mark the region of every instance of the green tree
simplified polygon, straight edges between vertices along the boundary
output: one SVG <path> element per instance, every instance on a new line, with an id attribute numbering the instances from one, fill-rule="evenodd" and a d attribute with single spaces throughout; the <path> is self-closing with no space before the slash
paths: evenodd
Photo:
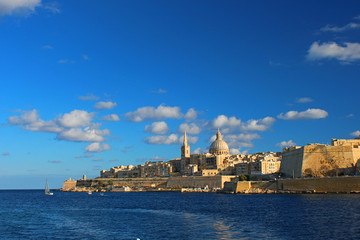
<path id="1" fill-rule="evenodd" d="M 239 181 L 247 181 L 248 179 L 249 178 L 245 175 L 241 175 L 240 177 L 239 175 Z"/>

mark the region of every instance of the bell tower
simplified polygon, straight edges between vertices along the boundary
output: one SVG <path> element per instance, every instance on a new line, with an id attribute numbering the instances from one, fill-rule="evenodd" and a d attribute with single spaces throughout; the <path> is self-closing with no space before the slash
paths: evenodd
<path id="1" fill-rule="evenodd" d="M 186 130 L 184 134 L 184 138 L 183 145 L 181 147 L 181 156 L 182 160 L 184 158 L 190 158 L 190 147 L 187 142 Z"/>

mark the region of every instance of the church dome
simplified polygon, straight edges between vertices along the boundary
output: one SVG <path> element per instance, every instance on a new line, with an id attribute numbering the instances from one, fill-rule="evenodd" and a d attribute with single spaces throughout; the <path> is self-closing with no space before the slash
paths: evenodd
<path id="1" fill-rule="evenodd" d="M 223 139 L 222 141 L 222 137 L 220 132 L 218 128 L 218 131 L 216 135 L 216 139 L 211 145 L 209 149 L 209 152 L 212 154 L 229 154 L 229 148 L 227 144 Z"/>

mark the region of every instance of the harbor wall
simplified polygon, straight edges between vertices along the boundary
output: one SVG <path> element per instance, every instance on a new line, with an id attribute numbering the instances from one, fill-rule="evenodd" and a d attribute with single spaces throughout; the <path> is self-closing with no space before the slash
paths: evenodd
<path id="1" fill-rule="evenodd" d="M 167 188 L 203 188 L 207 186 L 211 189 L 218 188 L 222 189 L 224 187 L 224 183 L 226 182 L 230 182 L 232 178 L 235 178 L 236 176 L 189 176 L 187 177 L 173 177 L 169 178 L 167 184 Z"/>
<path id="2" fill-rule="evenodd" d="M 227 182 L 224 187 L 224 192 L 229 193 L 257 193 L 290 192 L 296 192 L 300 193 L 304 192 L 319 193 L 341 193 L 360 192 L 360 176 L 343 176 L 341 177 L 308 178 L 288 179 L 282 179 L 274 181 L 249 181 Z"/>
<path id="3" fill-rule="evenodd" d="M 285 179 L 277 181 L 277 190 L 294 191 L 309 191 L 318 192 L 337 193 L 356 192 L 360 191 L 360 176 L 345 176 L 343 177 L 336 177 L 314 178 L 292 179 Z"/>

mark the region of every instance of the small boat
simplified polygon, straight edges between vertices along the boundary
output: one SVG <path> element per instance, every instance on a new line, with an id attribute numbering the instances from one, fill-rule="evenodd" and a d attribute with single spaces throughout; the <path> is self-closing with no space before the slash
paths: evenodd
<path id="1" fill-rule="evenodd" d="M 93 193 L 90 191 L 88 191 L 87 194 L 90 195 Z"/>
<path id="2" fill-rule="evenodd" d="M 100 193 L 97 195 L 101 196 L 104 196 L 104 193 Z"/>
<path id="3" fill-rule="evenodd" d="M 51 193 L 50 191 L 47 179 L 46 178 L 45 191 L 45 195 L 53 195 L 52 191 Z"/>

